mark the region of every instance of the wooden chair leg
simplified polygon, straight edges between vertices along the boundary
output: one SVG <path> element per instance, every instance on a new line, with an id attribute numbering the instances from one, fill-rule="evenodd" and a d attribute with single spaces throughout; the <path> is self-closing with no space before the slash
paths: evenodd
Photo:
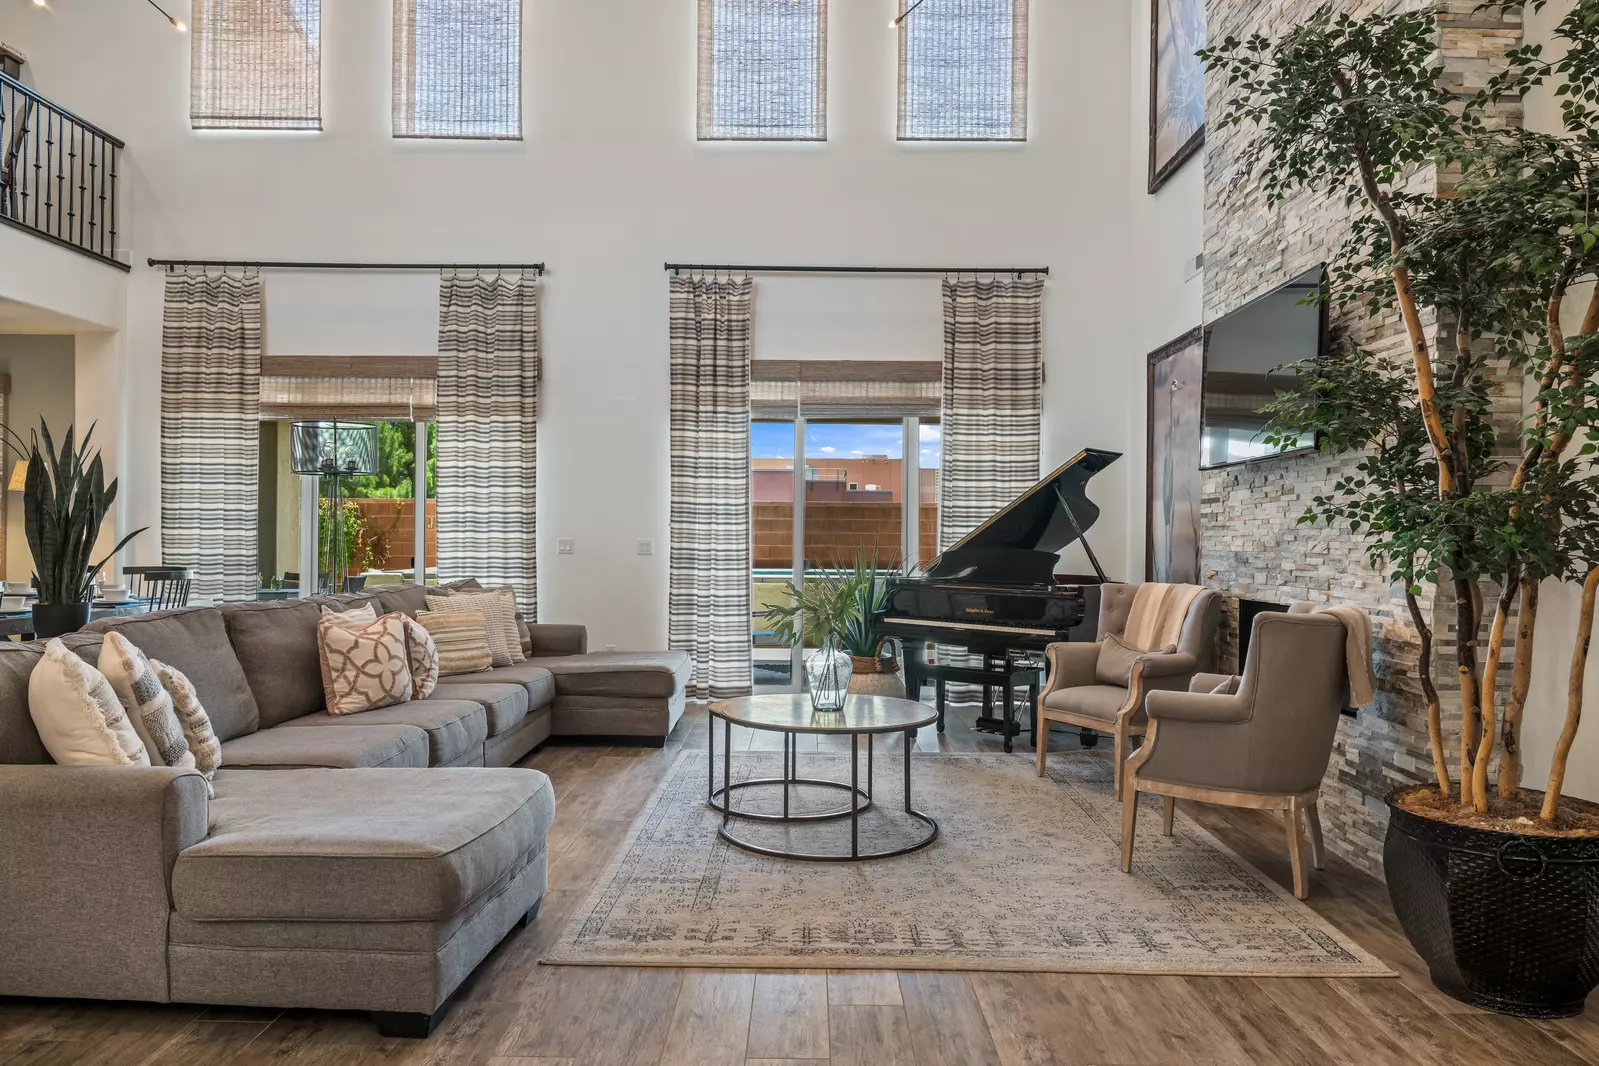
<path id="1" fill-rule="evenodd" d="M 1132 854 L 1136 823 L 1137 801 L 1137 793 L 1135 783 L 1129 781 L 1126 795 L 1122 796 L 1122 835 L 1121 868 L 1123 873 L 1131 873 Z"/>
<path id="2" fill-rule="evenodd" d="M 1127 735 L 1125 729 L 1119 727 L 1114 731 L 1113 754 L 1114 774 L 1113 785 L 1116 796 L 1125 800 L 1123 796 L 1125 779 L 1125 763 L 1127 756 Z"/>
<path id="3" fill-rule="evenodd" d="M 1173 836 L 1173 830 L 1176 798 L 1171 796 L 1163 796 L 1163 822 L 1162 831 L 1164 836 L 1169 837 Z"/>
<path id="4" fill-rule="evenodd" d="M 1304 808 L 1298 799 L 1293 799 L 1284 814 L 1286 833 L 1292 871 L 1294 896 L 1301 900 L 1308 898 L 1308 888 L 1303 851 L 1303 838 L 1300 828 Z"/>
<path id="5" fill-rule="evenodd" d="M 1040 714 L 1038 720 L 1039 730 L 1035 741 L 1036 759 L 1036 775 L 1041 778 L 1045 776 L 1045 768 L 1049 731 L 1048 726 L 1049 720 Z"/>
<path id="6" fill-rule="evenodd" d="M 1305 806 L 1305 814 L 1310 836 L 1312 864 L 1315 869 L 1320 870 L 1324 868 L 1325 854 L 1323 837 L 1318 807 L 1314 801 Z"/>

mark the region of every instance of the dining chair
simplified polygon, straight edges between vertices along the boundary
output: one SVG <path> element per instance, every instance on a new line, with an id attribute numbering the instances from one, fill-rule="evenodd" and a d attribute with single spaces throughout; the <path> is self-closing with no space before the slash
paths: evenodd
<path id="1" fill-rule="evenodd" d="M 158 566 L 136 566 L 124 567 L 122 572 L 129 582 L 130 595 L 137 599 L 148 600 L 150 611 L 166 610 L 188 605 L 194 579 L 194 571 L 186 567 Z"/>
<path id="2" fill-rule="evenodd" d="M 1212 674 L 1195 675 L 1187 692 L 1155 691 L 1146 698 L 1148 726 L 1144 744 L 1127 764 L 1123 802 L 1122 871 L 1130 874 L 1139 792 L 1158 794 L 1164 798 L 1163 833 L 1171 836 L 1176 799 L 1283 812 L 1295 894 L 1300 900 L 1309 895 L 1300 822 L 1309 823 L 1312 866 L 1323 867 L 1323 842 L 1317 806 L 1320 785 L 1327 770 L 1346 689 L 1348 666 L 1345 623 L 1330 613 L 1311 613 L 1312 604 L 1298 603 L 1288 613 L 1266 612 L 1255 617 L 1244 674 L 1241 678 Z"/>

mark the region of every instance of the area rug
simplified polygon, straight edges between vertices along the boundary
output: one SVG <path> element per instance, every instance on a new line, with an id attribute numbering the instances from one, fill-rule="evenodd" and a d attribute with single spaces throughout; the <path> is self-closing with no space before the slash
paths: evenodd
<path id="1" fill-rule="evenodd" d="M 1145 797 L 1131 876 L 1119 870 L 1120 819 L 1107 757 L 1092 751 L 1051 756 L 1048 778 L 1036 778 L 1031 755 L 913 753 L 914 806 L 938 820 L 941 832 L 932 845 L 902 857 L 855 863 L 818 863 L 765 857 L 731 846 L 716 836 L 722 816 L 706 806 L 707 753 L 686 751 L 678 760 L 544 963 L 587 965 L 1028 971 L 1257 976 L 1390 976 L 1392 971 L 1181 813 L 1172 838 L 1161 836 L 1159 799 Z M 861 848 L 887 849 L 910 840 L 919 828 L 903 815 L 902 754 L 897 750 L 878 752 L 874 806 L 861 819 Z M 797 850 L 848 849 L 849 821 L 796 827 L 744 822 L 735 827 L 750 840 Z M 848 754 L 818 753 L 799 756 L 799 776 L 848 781 Z M 734 781 L 779 775 L 780 753 L 734 752 Z M 830 810 L 848 793 L 797 788 L 792 809 Z M 737 804 L 772 811 L 781 798 L 776 786 L 737 791 Z"/>

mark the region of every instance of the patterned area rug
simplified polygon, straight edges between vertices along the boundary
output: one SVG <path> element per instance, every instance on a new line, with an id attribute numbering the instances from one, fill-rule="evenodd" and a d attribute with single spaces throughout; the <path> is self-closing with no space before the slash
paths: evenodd
<path id="1" fill-rule="evenodd" d="M 1119 871 L 1120 821 L 1107 757 L 1087 752 L 1051 756 L 1047 779 L 1035 778 L 1031 755 L 913 753 L 914 805 L 940 822 L 937 841 L 907 856 L 857 863 L 821 863 L 768 858 L 735 848 L 716 837 L 722 816 L 706 807 L 707 753 L 684 752 L 545 963 L 551 964 L 1034 971 L 1260 976 L 1390 976 L 1391 971 L 1181 813 L 1172 838 L 1161 837 L 1159 799 L 1144 798 L 1131 877 Z M 912 839 L 920 827 L 903 815 L 902 751 L 878 752 L 874 807 L 861 818 L 861 850 L 891 848 Z M 798 850 L 848 849 L 848 818 L 799 828 L 735 821 L 745 839 Z M 848 754 L 817 753 L 799 756 L 799 776 L 848 781 Z M 779 775 L 780 753 L 734 752 L 734 781 Z M 847 792 L 800 788 L 790 797 L 794 811 L 834 809 Z M 775 810 L 782 796 L 777 786 L 736 790 L 735 808 Z"/>

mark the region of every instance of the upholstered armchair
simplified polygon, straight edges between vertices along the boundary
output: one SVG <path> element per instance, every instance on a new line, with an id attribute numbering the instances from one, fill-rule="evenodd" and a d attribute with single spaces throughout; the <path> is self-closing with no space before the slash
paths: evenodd
<path id="1" fill-rule="evenodd" d="M 1309 823 L 1312 865 L 1322 868 L 1323 846 L 1317 807 L 1318 790 L 1329 761 L 1347 680 L 1346 624 L 1333 614 L 1310 613 L 1312 605 L 1301 602 L 1285 613 L 1261 613 L 1256 618 L 1243 678 L 1206 674 L 1195 676 L 1188 692 L 1154 691 L 1147 698 L 1148 729 L 1144 745 L 1129 761 L 1123 804 L 1122 870 L 1130 873 L 1138 792 L 1164 796 L 1164 833 L 1170 836 L 1176 798 L 1284 812 L 1296 898 L 1305 899 L 1308 893 L 1300 822 Z"/>
<path id="2" fill-rule="evenodd" d="M 1037 705 L 1037 774 L 1044 776 L 1049 722 L 1059 722 L 1113 735 L 1116 788 L 1119 796 L 1131 739 L 1145 733 L 1144 697 L 1154 690 L 1186 690 L 1195 672 L 1210 668 L 1222 601 L 1215 591 L 1192 585 L 1104 583 L 1101 588 L 1098 640 L 1093 643 L 1055 643 L 1046 648 L 1048 678 Z"/>

